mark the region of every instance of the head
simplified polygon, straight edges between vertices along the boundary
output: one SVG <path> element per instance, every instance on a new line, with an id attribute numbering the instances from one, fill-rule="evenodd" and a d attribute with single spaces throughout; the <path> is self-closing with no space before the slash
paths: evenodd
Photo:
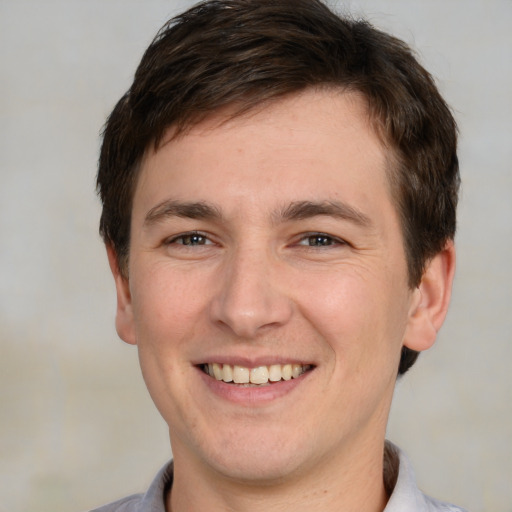
<path id="1" fill-rule="evenodd" d="M 131 87 L 116 105 L 105 126 L 98 173 L 98 188 L 103 204 L 100 231 L 107 245 L 114 251 L 121 272 L 128 277 L 132 203 L 143 158 L 148 150 L 158 148 L 169 128 L 173 126 L 173 136 L 177 137 L 216 113 L 228 110 L 230 119 L 260 109 L 283 98 L 311 89 L 329 89 L 359 93 L 364 99 L 369 121 L 387 151 L 387 181 L 400 221 L 407 264 L 409 285 L 412 289 L 418 285 L 428 262 L 454 237 L 456 208 L 459 180 L 456 150 L 456 124 L 432 79 L 403 42 L 374 28 L 366 22 L 339 17 L 318 0 L 222 0 L 202 3 L 167 23 L 160 31 L 142 58 Z M 416 360 L 417 352 L 404 347 L 398 373 L 403 374 Z"/>

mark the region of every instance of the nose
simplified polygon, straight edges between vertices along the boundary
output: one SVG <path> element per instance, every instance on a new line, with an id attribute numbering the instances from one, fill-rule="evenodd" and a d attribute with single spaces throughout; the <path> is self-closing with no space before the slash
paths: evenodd
<path id="1" fill-rule="evenodd" d="M 217 324 L 230 331 L 240 338 L 247 339 L 255 338 L 266 330 L 284 325 L 290 320 L 292 313 L 292 302 L 282 284 L 287 281 L 277 276 L 283 276 L 276 262 L 267 254 L 257 254 L 253 251 L 240 251 L 225 263 L 224 271 L 219 274 L 218 279 L 220 284 L 211 305 L 212 320 Z"/>

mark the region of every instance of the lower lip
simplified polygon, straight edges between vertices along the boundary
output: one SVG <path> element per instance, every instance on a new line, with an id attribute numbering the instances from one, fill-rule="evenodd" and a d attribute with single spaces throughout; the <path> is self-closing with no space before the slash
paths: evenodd
<path id="1" fill-rule="evenodd" d="M 242 405 L 253 406 L 260 404 L 266 404 L 284 396 L 289 394 L 306 380 L 313 370 L 306 371 L 299 377 L 284 381 L 284 380 L 266 385 L 259 385 L 247 386 L 219 381 L 197 368 L 203 381 L 214 394 L 226 400 Z"/>

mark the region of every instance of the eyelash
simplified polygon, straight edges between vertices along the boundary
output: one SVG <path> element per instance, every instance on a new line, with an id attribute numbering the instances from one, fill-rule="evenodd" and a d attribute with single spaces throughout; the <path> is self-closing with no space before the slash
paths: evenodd
<path id="1" fill-rule="evenodd" d="M 294 245 L 310 248 L 325 247 L 330 247 L 338 245 L 348 245 L 345 241 L 341 239 L 325 233 L 318 232 L 309 233 L 303 234 Z M 165 241 L 166 246 L 167 245 L 175 244 L 187 247 L 195 247 L 214 244 L 209 237 L 209 236 L 204 233 L 197 231 L 191 231 L 173 237 Z M 315 240 L 321 243 L 310 243 Z"/>
<path id="2" fill-rule="evenodd" d="M 207 235 L 198 231 L 193 231 L 189 232 L 183 233 L 166 240 L 164 245 L 169 245 L 174 244 L 181 245 L 187 247 L 194 247 L 208 245 L 212 245 L 213 243 Z M 209 243 L 190 243 L 191 239 L 201 239 L 205 242 L 211 242 Z M 185 243 L 185 239 L 189 239 L 189 243 Z M 178 242 L 181 240 L 181 243 Z"/>
<path id="3" fill-rule="evenodd" d="M 329 247 L 341 245 L 347 245 L 347 242 L 341 239 L 331 235 L 325 233 L 319 232 L 313 232 L 311 233 L 307 233 L 301 236 L 296 245 L 303 246 L 310 248 L 325 247 Z M 318 241 L 321 240 L 328 243 L 311 244 L 307 244 L 301 243 L 306 241 L 310 242 L 315 239 Z"/>

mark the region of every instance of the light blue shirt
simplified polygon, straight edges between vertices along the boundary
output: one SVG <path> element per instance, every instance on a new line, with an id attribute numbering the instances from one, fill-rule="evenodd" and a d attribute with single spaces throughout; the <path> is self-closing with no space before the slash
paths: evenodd
<path id="1" fill-rule="evenodd" d="M 393 444 L 386 442 L 386 449 L 388 457 L 387 471 L 396 475 L 396 483 L 391 493 L 390 498 L 383 512 L 467 512 L 463 509 L 450 504 L 441 502 L 422 493 L 417 486 L 413 469 L 407 456 Z M 133 495 L 91 511 L 89 512 L 165 512 L 165 496 L 172 485 L 173 473 L 173 466 L 172 461 L 160 470 L 146 493 Z M 394 477 L 385 474 L 385 480 L 394 479 Z"/>

